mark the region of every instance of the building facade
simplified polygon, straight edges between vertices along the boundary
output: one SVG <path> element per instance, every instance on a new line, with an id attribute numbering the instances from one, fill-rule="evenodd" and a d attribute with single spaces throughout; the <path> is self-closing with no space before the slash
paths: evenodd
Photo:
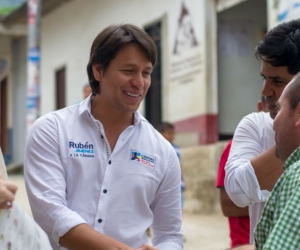
<path id="1" fill-rule="evenodd" d="M 42 115 L 54 110 L 79 102 L 82 98 L 82 87 L 88 82 L 86 70 L 91 43 L 96 36 L 102 29 L 111 24 L 132 23 L 146 30 L 153 38 L 158 48 L 159 60 L 152 77 L 152 84 L 148 94 L 140 108 L 141 113 L 155 126 L 164 121 L 174 122 L 177 132 L 176 143 L 183 147 L 215 143 L 221 139 L 228 139 L 233 135 L 235 128 L 242 117 L 254 111 L 261 92 L 260 62 L 255 58 L 255 47 L 266 31 L 278 23 L 295 17 L 299 6 L 297 0 L 267 0 L 155 0 L 149 1 L 125 0 L 66 0 L 62 1 L 48 0 L 43 2 L 47 9 L 43 8 L 43 14 L 41 24 L 41 79 L 40 86 L 41 94 L 40 111 Z M 10 156 L 7 162 L 22 162 L 26 135 L 26 84 L 27 78 L 26 63 L 27 59 L 26 32 L 26 6 L 23 6 L 3 21 L 0 28 L 0 70 L 1 92 L 1 146 L 5 155 Z"/>

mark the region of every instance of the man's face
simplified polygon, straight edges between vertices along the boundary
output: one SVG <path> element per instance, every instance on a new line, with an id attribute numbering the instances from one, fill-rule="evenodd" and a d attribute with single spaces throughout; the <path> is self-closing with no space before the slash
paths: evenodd
<path id="1" fill-rule="evenodd" d="M 104 107 L 108 112 L 131 113 L 135 112 L 144 98 L 150 86 L 151 80 L 150 74 L 152 73 L 153 66 L 140 46 L 136 44 L 127 44 L 122 47 L 115 58 L 111 61 L 104 73 L 99 64 L 93 64 L 93 71 L 95 79 L 99 81 L 100 87 L 100 94 Z"/>
<path id="2" fill-rule="evenodd" d="M 276 107 L 275 104 L 278 100 L 281 95 L 281 94 L 285 87 L 288 83 L 293 77 L 293 75 L 288 72 L 287 66 L 274 67 L 269 63 L 262 61 L 261 68 L 261 75 L 263 78 L 263 87 L 262 94 L 265 98 L 266 99 L 267 107 L 268 108 L 270 112 L 270 116 L 274 119 L 277 113 Z"/>
<path id="3" fill-rule="evenodd" d="M 288 158 L 291 153 L 297 148 L 295 131 L 296 127 L 295 124 L 298 118 L 296 114 L 290 107 L 289 102 L 285 94 L 287 90 L 285 90 L 276 105 L 278 112 L 275 119 L 274 118 L 273 128 L 275 132 L 276 151 L 275 152 L 277 157 L 284 161 Z"/>

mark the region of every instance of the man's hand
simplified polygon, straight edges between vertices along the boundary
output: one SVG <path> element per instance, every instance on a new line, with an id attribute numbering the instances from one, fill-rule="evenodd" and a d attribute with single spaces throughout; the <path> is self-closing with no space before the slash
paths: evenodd
<path id="1" fill-rule="evenodd" d="M 137 250 L 160 250 L 158 248 L 148 245 L 144 244 Z"/>
<path id="2" fill-rule="evenodd" d="M 17 190 L 17 186 L 13 183 L 2 178 L 4 177 L 0 176 L 0 209 L 3 208 L 10 208 L 15 197 L 15 194 Z"/>

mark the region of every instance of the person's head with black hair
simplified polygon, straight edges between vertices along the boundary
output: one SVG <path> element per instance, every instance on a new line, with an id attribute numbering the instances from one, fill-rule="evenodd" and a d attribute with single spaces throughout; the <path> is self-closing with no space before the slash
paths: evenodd
<path id="1" fill-rule="evenodd" d="M 157 57 L 157 52 L 155 44 L 152 38 L 142 29 L 134 25 L 130 24 L 123 24 L 119 25 L 111 25 L 106 28 L 97 35 L 92 44 L 90 54 L 90 58 L 87 67 L 87 71 L 90 85 L 92 89 L 93 94 L 95 95 L 100 93 L 101 89 L 99 81 L 96 79 L 93 70 L 93 65 L 99 64 L 103 73 L 104 74 L 111 61 L 115 59 L 120 50 L 126 45 L 130 44 L 134 44 L 138 45 L 145 54 L 148 60 L 152 63 L 152 67 L 154 67 L 156 63 Z"/>
<path id="2" fill-rule="evenodd" d="M 263 77 L 264 83 L 262 94 L 265 97 L 268 109 L 270 110 L 270 114 L 273 119 L 276 115 L 276 108 L 275 103 L 279 98 L 284 88 L 293 77 L 296 74 L 300 71 L 300 19 L 287 22 L 282 23 L 270 30 L 258 44 L 256 47 L 256 57 L 262 60 L 261 71 L 261 76 Z"/>

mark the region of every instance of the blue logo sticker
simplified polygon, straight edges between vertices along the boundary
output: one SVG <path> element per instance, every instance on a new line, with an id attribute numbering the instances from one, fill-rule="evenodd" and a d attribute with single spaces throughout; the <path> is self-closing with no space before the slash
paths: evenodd
<path id="1" fill-rule="evenodd" d="M 148 155 L 145 154 L 136 150 L 131 149 L 130 152 L 130 161 L 134 161 L 139 163 L 150 167 L 154 169 L 155 167 L 155 161 L 156 161 L 155 157 Z"/>

